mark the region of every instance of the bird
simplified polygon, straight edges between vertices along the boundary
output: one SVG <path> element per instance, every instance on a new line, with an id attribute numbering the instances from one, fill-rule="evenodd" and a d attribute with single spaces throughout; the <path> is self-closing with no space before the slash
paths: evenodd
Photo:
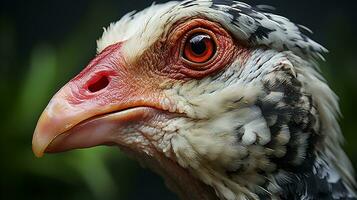
<path id="1" fill-rule="evenodd" d="M 319 71 L 319 61 L 323 61 L 328 49 L 309 38 L 309 29 L 273 12 L 270 6 L 252 6 L 242 2 L 229 0 L 185 0 L 152 5 L 141 11 L 128 13 L 105 29 L 97 44 L 97 54 L 81 72 L 61 88 L 50 101 L 40 117 L 34 132 L 32 143 L 33 152 L 38 158 L 47 153 L 54 153 L 103 145 L 114 146 L 162 176 L 168 187 L 182 199 L 202 200 L 209 199 L 231 200 L 270 199 L 309 200 L 320 199 L 333 200 L 356 200 L 356 182 L 352 165 L 341 146 L 344 140 L 338 121 L 340 114 L 337 95 L 332 91 Z"/>

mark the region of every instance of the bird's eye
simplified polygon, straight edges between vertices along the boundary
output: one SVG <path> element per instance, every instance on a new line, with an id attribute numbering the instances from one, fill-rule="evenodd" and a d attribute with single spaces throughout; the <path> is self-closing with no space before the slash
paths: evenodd
<path id="1" fill-rule="evenodd" d="M 236 47 L 231 36 L 220 24 L 204 19 L 193 19 L 177 25 L 169 32 L 165 44 L 168 48 L 169 55 L 170 55 L 168 64 L 163 70 L 163 71 L 176 79 L 190 78 L 199 79 L 203 78 L 216 72 L 228 65 L 233 59 L 235 53 Z"/>
<path id="2" fill-rule="evenodd" d="M 216 45 L 215 41 L 209 34 L 205 33 L 195 33 L 191 35 L 185 40 L 185 42 L 182 53 L 184 58 L 189 61 L 198 64 L 202 64 L 207 62 L 208 61 L 215 55 L 217 46 Z"/>

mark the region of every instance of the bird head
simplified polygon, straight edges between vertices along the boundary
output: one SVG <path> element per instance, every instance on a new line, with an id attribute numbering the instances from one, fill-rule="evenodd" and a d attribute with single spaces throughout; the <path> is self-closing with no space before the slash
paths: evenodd
<path id="1" fill-rule="evenodd" d="M 316 71 L 316 62 L 326 50 L 302 33 L 303 28 L 280 16 L 268 13 L 261 8 L 233 1 L 189 0 L 152 6 L 138 13 L 130 13 L 108 27 L 98 41 L 98 53 L 85 69 L 63 87 L 51 100 L 39 120 L 33 138 L 33 151 L 39 158 L 46 152 L 58 152 L 101 145 L 116 145 L 139 160 L 149 165 L 172 182 L 181 195 L 188 197 L 188 185 L 196 185 L 198 189 L 210 191 L 222 199 L 258 198 L 262 194 L 279 194 L 279 181 L 286 181 L 290 170 L 299 168 L 320 154 L 335 158 L 343 154 L 339 144 L 341 136 L 335 116 L 338 111 L 335 95 Z M 342 171 L 349 165 L 347 159 L 342 164 L 334 163 Z M 203 193 L 196 199 L 203 199 Z M 346 174 L 345 180 L 351 180 Z"/>

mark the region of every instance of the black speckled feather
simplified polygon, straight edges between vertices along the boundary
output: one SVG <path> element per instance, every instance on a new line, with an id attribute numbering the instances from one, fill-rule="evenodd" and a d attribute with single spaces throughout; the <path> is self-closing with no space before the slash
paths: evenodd
<path id="1" fill-rule="evenodd" d="M 289 183 L 279 182 L 278 183 L 281 188 L 283 192 L 279 195 L 282 199 L 291 200 L 356 200 L 357 198 L 353 197 L 347 189 L 343 183 L 340 176 L 338 175 L 336 170 L 332 169 L 321 157 L 316 158 L 312 157 L 308 161 L 305 165 L 289 173 Z"/>

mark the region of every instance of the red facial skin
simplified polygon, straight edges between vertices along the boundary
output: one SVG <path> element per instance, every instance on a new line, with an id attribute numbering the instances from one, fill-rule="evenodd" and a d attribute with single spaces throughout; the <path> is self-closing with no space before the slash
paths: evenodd
<path id="1" fill-rule="evenodd" d="M 168 78 L 179 80 L 201 79 L 215 73 L 223 68 L 233 61 L 233 56 L 241 49 L 236 47 L 231 36 L 219 24 L 203 19 L 192 19 L 187 22 L 176 25 L 174 29 L 170 30 L 168 35 L 165 40 L 160 40 L 145 52 L 143 56 L 144 59 L 139 59 L 139 62 L 137 66 L 156 66 L 154 69 L 158 75 Z M 199 64 L 191 62 L 181 56 L 188 36 L 195 32 L 200 32 L 209 34 L 216 43 L 217 48 L 216 53 L 210 61 Z M 149 60 L 153 63 L 142 63 L 142 60 Z"/>
<path id="2" fill-rule="evenodd" d="M 163 82 L 177 82 L 203 78 L 214 74 L 228 65 L 238 56 L 245 57 L 248 49 L 234 43 L 232 37 L 217 23 L 198 18 L 176 23 L 171 30 L 143 53 L 135 63 L 127 63 L 121 47 L 125 45 L 125 41 L 110 45 L 94 58 L 84 70 L 62 88 L 53 98 L 42 115 L 37 125 L 33 139 L 33 150 L 37 156 L 41 156 L 46 151 L 51 151 L 47 148 L 59 135 L 72 135 L 77 134 L 75 130 L 88 131 L 88 135 L 97 134 L 93 131 L 87 130 L 83 124 L 94 129 L 93 124 L 100 118 L 101 123 L 113 124 L 113 120 L 119 124 L 115 129 L 125 128 L 125 123 L 129 118 L 124 115 L 113 115 L 124 110 L 135 108 L 150 108 L 152 109 L 139 109 L 134 113 L 135 109 L 128 116 L 137 121 L 144 120 L 140 115 L 153 109 L 164 111 L 169 105 L 163 105 L 162 101 L 165 97 L 162 86 Z M 188 36 L 196 32 L 200 32 L 209 34 L 217 47 L 215 55 L 205 63 L 195 63 L 183 58 L 182 53 Z M 108 135 L 103 133 L 103 137 L 107 136 L 106 140 L 100 139 L 82 145 L 79 141 L 72 142 L 71 146 L 54 142 L 60 146 L 51 145 L 51 150 L 62 151 L 75 148 L 79 148 L 93 146 L 111 142 Z M 69 141 L 70 137 L 65 139 L 61 136 L 61 141 Z"/>

